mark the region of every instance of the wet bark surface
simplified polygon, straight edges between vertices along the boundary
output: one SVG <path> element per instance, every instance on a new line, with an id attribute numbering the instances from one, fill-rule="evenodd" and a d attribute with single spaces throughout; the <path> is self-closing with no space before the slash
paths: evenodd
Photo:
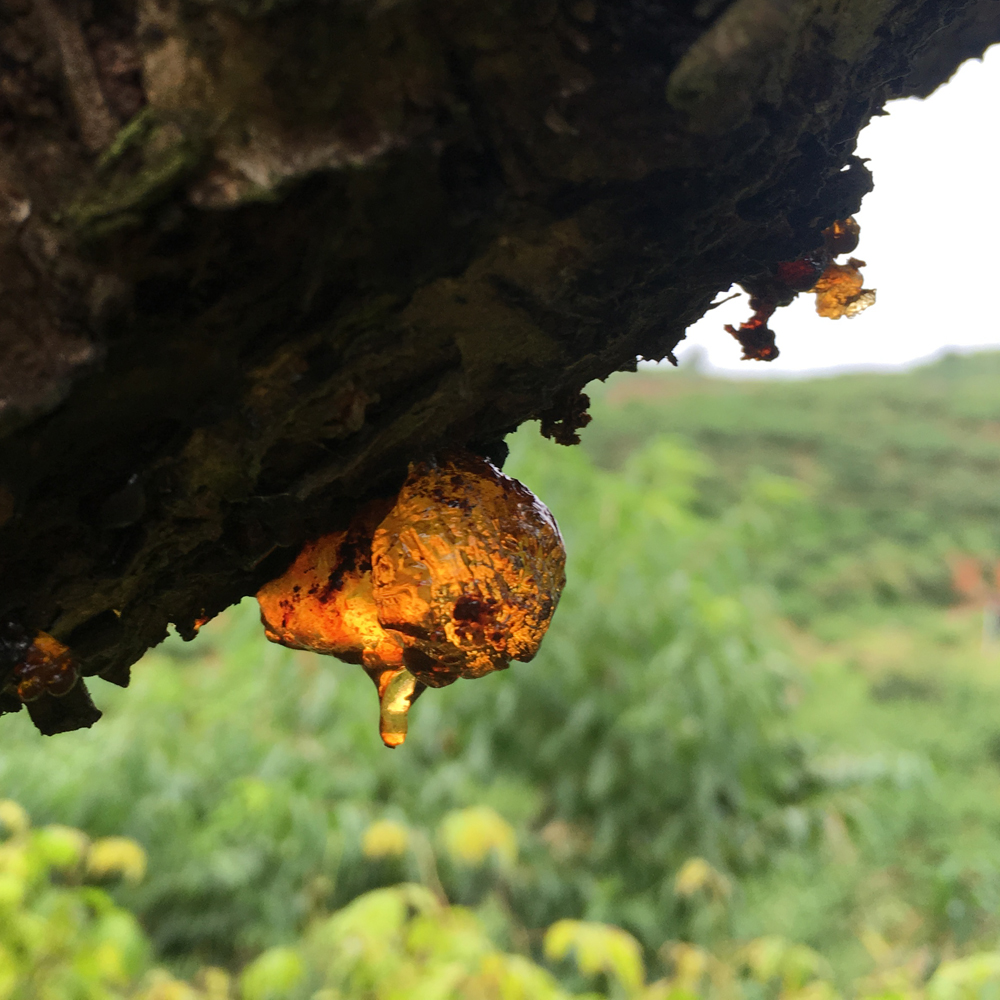
<path id="1" fill-rule="evenodd" d="M 669 353 L 719 290 L 817 248 L 822 229 L 856 211 L 872 177 L 853 153 L 856 134 L 890 97 L 926 93 L 1000 36 L 998 0 L 595 0 L 471 3 L 454 0 L 0 0 L 0 617 L 22 635 L 45 630 L 72 648 L 85 674 L 126 685 L 131 664 L 174 623 L 182 634 L 284 570 L 306 539 L 342 527 L 361 502 L 399 487 L 409 462 L 456 444 L 499 455 L 504 434 L 533 417 L 551 434 L 569 441 L 581 417 L 580 389 L 590 380 Z M 69 695 L 29 703 L 35 722 L 48 733 L 89 725 L 97 715 L 81 682 Z M 1 671 L 14 667 L 0 640 Z"/>

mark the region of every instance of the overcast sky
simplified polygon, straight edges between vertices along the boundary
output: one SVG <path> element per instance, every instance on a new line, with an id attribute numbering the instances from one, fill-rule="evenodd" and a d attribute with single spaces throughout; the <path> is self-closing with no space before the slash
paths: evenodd
<path id="1" fill-rule="evenodd" d="M 875 185 L 856 217 L 861 226 L 861 242 L 854 255 L 866 261 L 865 284 L 878 290 L 877 304 L 853 319 L 827 320 L 816 315 L 814 297 L 806 294 L 771 319 L 782 356 L 772 363 L 741 361 L 739 344 L 722 329 L 726 322 L 736 325 L 749 317 L 746 294 L 709 313 L 691 328 L 676 352 L 680 360 L 696 346 L 706 353 L 710 367 L 740 376 L 782 375 L 848 368 L 895 367 L 930 357 L 950 347 L 969 349 L 1000 346 L 1000 130 L 997 126 L 1000 103 L 1000 46 L 991 48 L 983 61 L 968 60 L 950 81 L 924 101 L 909 99 L 888 104 L 889 116 L 874 119 L 859 137 L 858 155 L 869 158 Z"/>

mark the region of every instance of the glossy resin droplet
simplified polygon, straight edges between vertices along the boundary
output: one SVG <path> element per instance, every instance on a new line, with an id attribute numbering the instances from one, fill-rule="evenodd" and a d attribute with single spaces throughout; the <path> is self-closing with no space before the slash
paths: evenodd
<path id="1" fill-rule="evenodd" d="M 404 667 L 396 669 L 386 669 L 380 675 L 376 683 L 380 702 L 380 716 L 379 723 L 380 735 L 385 745 L 391 748 L 401 745 L 405 740 L 408 729 L 408 712 L 413 703 L 427 687 Z"/>
<path id="2" fill-rule="evenodd" d="M 395 504 L 375 532 L 372 545 L 372 581 L 379 622 L 403 636 L 406 667 L 428 686 L 445 686 L 460 677 L 474 678 L 507 666 L 511 659 L 528 661 L 535 655 L 551 620 L 565 580 L 565 554 L 561 537 L 551 513 L 528 489 L 477 456 L 458 451 L 433 462 L 413 466 Z"/>
<path id="3" fill-rule="evenodd" d="M 362 664 L 375 683 L 380 699 L 380 733 L 387 746 L 399 746 L 406 738 L 408 709 L 427 686 L 442 687 L 462 677 L 477 677 L 507 666 L 511 659 L 531 660 L 547 629 L 565 580 L 563 543 L 552 515 L 525 487 L 477 456 L 457 451 L 435 461 L 414 465 L 396 501 L 373 504 L 361 511 L 346 531 L 330 534 L 306 545 L 289 570 L 258 593 L 265 633 L 272 641 Z"/>

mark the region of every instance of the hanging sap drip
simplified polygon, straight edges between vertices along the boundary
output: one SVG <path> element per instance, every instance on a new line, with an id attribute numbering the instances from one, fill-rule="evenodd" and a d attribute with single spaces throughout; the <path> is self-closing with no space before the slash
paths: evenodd
<path id="1" fill-rule="evenodd" d="M 512 659 L 528 662 L 535 655 L 551 620 L 565 580 L 565 554 L 558 528 L 550 512 L 528 489 L 481 458 L 466 452 L 451 452 L 433 461 L 414 464 L 396 501 L 372 503 L 360 511 L 346 531 L 334 533 L 307 544 L 286 574 L 262 588 L 258 595 L 266 637 L 285 646 L 328 654 L 363 666 L 376 685 L 381 703 L 380 730 L 385 745 L 396 746 L 405 740 L 408 709 L 426 687 L 443 687 L 460 678 L 475 678 L 508 666 Z"/>

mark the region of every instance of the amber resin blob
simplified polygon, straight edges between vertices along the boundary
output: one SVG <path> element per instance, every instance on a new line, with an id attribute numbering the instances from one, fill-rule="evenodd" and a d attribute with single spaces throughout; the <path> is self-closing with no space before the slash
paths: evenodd
<path id="1" fill-rule="evenodd" d="M 47 633 L 39 632 L 30 640 L 21 632 L 21 655 L 13 670 L 6 689 L 24 703 L 35 701 L 46 694 L 58 697 L 68 694 L 76 684 L 78 677 L 77 665 L 69 648 Z"/>
<path id="2" fill-rule="evenodd" d="M 404 741 L 408 708 L 423 690 L 506 668 L 511 660 L 529 661 L 534 656 L 549 625 L 565 580 L 565 553 L 557 525 L 547 508 L 522 484 L 506 476 L 484 459 L 466 452 L 451 452 L 433 461 L 414 464 L 395 502 L 373 503 L 358 514 L 347 531 L 334 533 L 308 544 L 288 571 L 258 593 L 266 635 L 273 641 L 295 648 L 329 654 L 362 665 L 375 682 L 381 703 L 380 729 L 384 743 L 395 747 Z"/>

